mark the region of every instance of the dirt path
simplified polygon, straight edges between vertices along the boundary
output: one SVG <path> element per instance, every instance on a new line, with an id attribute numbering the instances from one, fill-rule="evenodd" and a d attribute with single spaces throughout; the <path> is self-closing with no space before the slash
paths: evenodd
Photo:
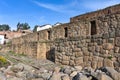
<path id="1" fill-rule="evenodd" d="M 0 53 L 0 55 L 5 57 L 11 64 L 23 63 L 31 66 L 37 69 L 41 68 L 42 67 L 43 67 L 48 70 L 50 69 L 50 70 L 57 66 L 58 65 L 54 64 L 55 63 L 48 60 L 38 60 L 29 56 L 27 56 L 23 54 L 16 54 L 12 52 L 8 52 L 10 53 Z"/>

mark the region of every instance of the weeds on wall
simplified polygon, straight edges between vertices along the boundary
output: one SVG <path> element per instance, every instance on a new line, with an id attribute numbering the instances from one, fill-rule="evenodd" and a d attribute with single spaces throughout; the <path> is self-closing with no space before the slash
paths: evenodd
<path id="1" fill-rule="evenodd" d="M 107 58 L 111 60 L 113 57 L 112 55 L 109 55 Z"/>

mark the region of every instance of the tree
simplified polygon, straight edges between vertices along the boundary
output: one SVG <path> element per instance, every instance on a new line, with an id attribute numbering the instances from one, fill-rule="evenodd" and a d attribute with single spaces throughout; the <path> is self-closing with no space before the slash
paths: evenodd
<path id="1" fill-rule="evenodd" d="M 40 25 L 35 25 L 33 31 L 33 32 L 37 32 L 37 27 Z"/>
<path id="2" fill-rule="evenodd" d="M 19 28 L 20 24 L 20 22 L 18 22 L 17 26 L 17 30 Z"/>
<path id="3" fill-rule="evenodd" d="M 10 30 L 10 26 L 7 24 L 3 24 L 1 25 L 0 26 L 0 31 L 6 31 Z"/>
<path id="4" fill-rule="evenodd" d="M 28 23 L 22 23 L 18 22 L 17 26 L 17 30 L 22 29 L 20 30 L 25 30 L 30 29 L 30 27 Z"/>
<path id="5" fill-rule="evenodd" d="M 23 29 L 26 30 L 26 29 L 30 29 L 30 27 L 28 23 L 24 23 L 23 25 Z"/>

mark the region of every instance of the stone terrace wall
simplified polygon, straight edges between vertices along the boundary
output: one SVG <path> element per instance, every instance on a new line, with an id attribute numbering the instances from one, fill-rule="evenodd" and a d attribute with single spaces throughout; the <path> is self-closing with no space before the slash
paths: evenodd
<path id="1" fill-rule="evenodd" d="M 95 69 L 96 68 L 98 68 L 104 66 L 114 67 L 119 69 L 120 65 L 120 41 L 119 43 L 120 37 L 116 37 L 112 38 L 114 37 L 104 38 L 104 37 L 100 35 L 98 35 L 91 37 L 92 36 L 82 37 L 78 37 L 63 39 L 56 41 L 55 52 L 55 62 L 58 64 L 69 65 L 73 66 L 76 65 L 80 65 L 84 67 L 86 66 L 90 66 Z"/>
<path id="2" fill-rule="evenodd" d="M 37 42 L 23 42 L 25 43 L 17 44 L 12 44 L 11 49 L 11 51 L 14 51 L 15 53 L 24 54 L 31 56 L 35 58 L 36 58 L 37 54 Z"/>
<path id="3" fill-rule="evenodd" d="M 86 19 L 90 20 L 90 19 L 98 17 L 96 16 L 101 16 L 108 15 L 108 14 L 120 12 L 120 4 L 113 6 L 105 8 L 106 9 L 103 9 L 96 11 L 88 13 L 81 15 L 76 16 L 71 18 L 70 21 L 70 22 L 74 22 L 82 20 L 86 20 Z"/>
<path id="4" fill-rule="evenodd" d="M 67 24 L 60 25 L 56 27 L 53 27 L 51 30 L 51 40 L 53 40 L 61 38 L 65 38 L 65 28 L 69 29 L 68 30 L 67 34 L 68 36 L 66 37 L 75 37 L 84 35 L 85 36 L 89 34 L 90 33 L 89 28 L 90 24 L 86 21 L 82 22 L 84 21 L 78 21 L 80 22 L 69 23 L 65 23 Z"/>
<path id="5" fill-rule="evenodd" d="M 118 12 L 116 13 L 112 13 L 105 15 L 95 16 L 95 17 L 91 19 L 81 20 L 80 21 L 72 22 L 60 25 L 59 26 L 44 30 L 31 34 L 26 35 L 19 38 L 13 39 L 12 42 L 11 50 L 16 52 L 17 53 L 23 53 L 34 57 L 40 59 L 48 59 L 53 61 L 57 63 L 58 64 L 70 65 L 72 66 L 74 65 L 91 66 L 94 68 L 104 66 L 109 66 L 117 68 L 120 67 L 120 13 Z M 94 35 L 91 34 L 92 30 L 95 26 L 96 27 Z M 115 10 L 120 6 L 116 6 L 113 8 L 109 8 Z M 92 28 L 92 23 L 94 23 L 93 26 Z M 67 36 L 66 34 L 67 32 Z"/>
<path id="6" fill-rule="evenodd" d="M 37 33 L 32 33 L 34 34 L 30 33 L 32 34 L 25 35 L 18 38 L 16 38 L 12 39 L 12 44 L 21 44 L 27 42 L 34 42 L 38 41 L 37 38 Z"/>

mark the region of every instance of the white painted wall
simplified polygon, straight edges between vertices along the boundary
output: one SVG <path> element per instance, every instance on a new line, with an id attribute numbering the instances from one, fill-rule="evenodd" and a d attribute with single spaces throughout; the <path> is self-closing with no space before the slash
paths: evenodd
<path id="1" fill-rule="evenodd" d="M 62 24 L 63 23 L 59 23 L 59 22 L 53 25 L 55 27 Z"/>
<path id="2" fill-rule="evenodd" d="M 4 36 L 4 35 L 0 35 L 0 44 L 4 44 L 4 39 L 5 41 Z"/>
<path id="3" fill-rule="evenodd" d="M 37 31 L 39 31 L 47 29 L 52 28 L 52 25 L 43 25 L 45 26 L 37 27 Z"/>

